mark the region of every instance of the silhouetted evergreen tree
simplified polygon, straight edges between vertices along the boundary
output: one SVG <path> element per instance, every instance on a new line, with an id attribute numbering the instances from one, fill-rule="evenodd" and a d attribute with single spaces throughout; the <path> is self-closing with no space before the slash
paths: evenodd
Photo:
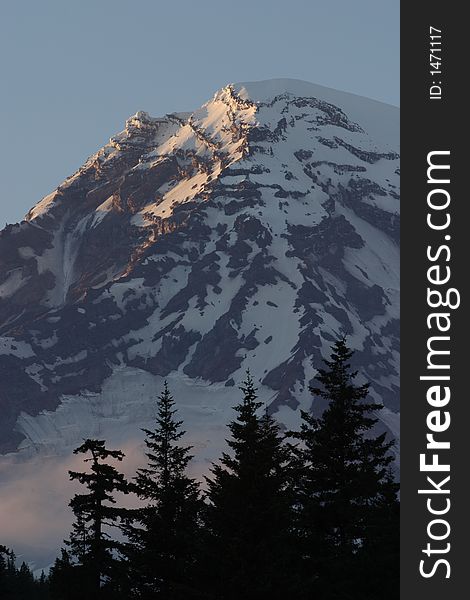
<path id="1" fill-rule="evenodd" d="M 0 545 L 0 598 L 4 598 L 7 600 L 13 599 L 13 594 L 15 590 L 15 583 L 16 575 L 15 560 L 13 552 L 3 545 Z"/>
<path id="2" fill-rule="evenodd" d="M 400 507 L 397 498 L 397 485 L 394 480 L 391 468 L 385 478 L 384 485 L 372 510 L 369 515 L 368 532 L 358 557 L 360 562 L 359 571 L 362 575 L 357 586 L 362 599 L 395 600 L 400 596 L 399 583 L 400 539 Z"/>
<path id="3" fill-rule="evenodd" d="M 108 450 L 104 441 L 88 439 L 73 452 L 75 454 L 90 455 L 83 461 L 91 464 L 88 472 L 69 471 L 70 480 L 79 482 L 87 488 L 87 493 L 75 495 L 70 504 L 76 518 L 70 538 L 66 543 L 70 552 L 62 556 L 64 567 L 67 573 L 69 555 L 75 559 L 76 566 L 72 566 L 74 580 L 76 575 L 80 577 L 82 595 L 91 598 L 118 596 L 119 580 L 117 576 L 119 565 L 118 556 L 123 544 L 113 539 L 106 530 L 111 526 L 117 526 L 127 512 L 115 506 L 115 492 L 129 493 L 129 485 L 124 476 L 107 461 L 112 460 L 122 461 L 124 454 L 119 450 Z"/>
<path id="4" fill-rule="evenodd" d="M 67 550 L 62 548 L 60 557 L 57 557 L 53 565 L 50 570 L 48 579 L 49 583 L 50 593 L 51 600 L 79 600 L 83 598 L 84 587 L 82 587 L 85 582 L 80 585 L 81 579 L 81 570 L 79 565 L 73 562 L 71 557 Z"/>
<path id="5" fill-rule="evenodd" d="M 322 387 L 311 387 L 312 394 L 328 401 L 328 406 L 319 419 L 303 411 L 301 431 L 296 436 L 301 442 L 298 451 L 303 464 L 296 484 L 299 542 L 304 561 L 303 578 L 308 578 L 317 598 L 330 600 L 398 598 L 398 563 L 394 548 L 398 533 L 398 516 L 397 487 L 390 473 L 392 441 L 386 441 L 386 433 L 374 436 L 371 430 L 378 420 L 372 414 L 383 406 L 366 400 L 369 384 L 357 386 L 353 382 L 358 373 L 352 371 L 349 362 L 352 354 L 344 338 L 334 344 L 330 360 L 325 362 L 327 369 L 320 369 L 316 379 Z M 386 580 L 379 582 L 372 572 L 379 567 Z"/>
<path id="6" fill-rule="evenodd" d="M 228 444 L 232 452 L 223 454 L 219 464 L 215 465 L 212 470 L 213 478 L 207 479 L 209 504 L 206 513 L 206 525 L 208 529 L 206 573 L 209 591 L 216 600 L 255 599 L 259 600 L 295 597 L 293 547 L 290 531 L 291 512 L 288 486 L 290 457 L 288 447 L 284 445 L 278 426 L 272 417 L 266 413 L 259 417 L 260 403 L 251 377 L 248 372 L 242 387 L 243 401 L 235 407 L 237 418 L 228 425 L 231 435 Z"/>
<path id="7" fill-rule="evenodd" d="M 187 475 L 187 468 L 192 457 L 190 453 L 191 447 L 180 444 L 185 433 L 182 429 L 182 422 L 177 420 L 174 400 L 165 381 L 163 392 L 158 398 L 156 422 L 153 430 L 145 430 L 148 463 L 146 467 L 138 470 L 135 480 L 134 491 L 146 503 L 143 508 L 133 511 L 133 521 L 125 530 L 130 542 L 127 549 L 131 593 L 136 597 L 144 599 L 157 598 L 172 600 L 188 600 L 195 597 L 194 580 L 195 545 L 197 541 L 199 526 L 198 517 L 201 505 L 198 483 Z"/>
<path id="8" fill-rule="evenodd" d="M 50 598 L 50 594 L 49 579 L 45 574 L 43 570 L 40 576 L 36 583 L 36 591 L 37 589 L 36 595 L 38 600 L 47 600 Z"/>
<path id="9" fill-rule="evenodd" d="M 49 600 L 49 593 L 48 582 L 43 573 L 39 580 L 35 579 L 28 565 L 23 561 L 19 569 L 15 566 L 16 558 L 14 553 L 4 546 L 0 545 L 0 596 L 1 600 Z"/>
<path id="10" fill-rule="evenodd" d="M 38 597 L 36 595 L 37 590 L 35 581 L 32 573 L 28 565 L 23 561 L 17 572 L 16 580 L 16 590 L 15 597 L 19 600 L 27 600 Z"/>
<path id="11" fill-rule="evenodd" d="M 37 596 L 38 600 L 49 600 L 50 597 L 49 579 L 42 570 L 39 578 L 36 583 L 37 592 Z"/>

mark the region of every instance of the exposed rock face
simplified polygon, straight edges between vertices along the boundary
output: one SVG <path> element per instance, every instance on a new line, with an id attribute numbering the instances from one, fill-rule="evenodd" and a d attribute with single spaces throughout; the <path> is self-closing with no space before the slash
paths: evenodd
<path id="1" fill-rule="evenodd" d="M 48 428 L 32 418 L 46 409 L 50 425 L 62 400 L 98 398 L 103 405 L 111 401 L 106 383 L 128 371 L 207 384 L 212 389 L 233 387 L 249 366 L 274 412 L 311 406 L 308 385 L 337 335 L 348 334 L 363 375 L 372 382 L 372 394 L 387 406 L 384 417 L 398 410 L 398 325 L 399 157 L 394 136 L 399 127 L 397 109 L 309 84 L 289 80 L 223 87 L 205 106 L 190 114 L 172 114 L 155 120 L 141 111 L 127 121 L 126 127 L 79 170 L 29 212 L 25 220 L 0 232 L 0 448 L 4 453 L 17 447 L 47 444 Z M 75 442 L 55 423 L 54 436 Z M 83 434 L 78 423 L 75 438 Z"/>

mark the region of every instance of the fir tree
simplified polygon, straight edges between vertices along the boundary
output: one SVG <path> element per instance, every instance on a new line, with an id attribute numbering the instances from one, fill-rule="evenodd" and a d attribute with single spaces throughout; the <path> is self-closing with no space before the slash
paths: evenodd
<path id="1" fill-rule="evenodd" d="M 17 569 L 15 597 L 19 600 L 27 600 L 36 598 L 36 591 L 37 593 L 36 584 L 33 575 L 28 565 L 23 561 L 18 570 Z"/>
<path id="2" fill-rule="evenodd" d="M 50 569 L 48 581 L 49 581 L 50 595 L 51 600 L 80 600 L 83 596 L 83 583 L 81 576 L 80 567 L 74 563 L 67 549 L 61 548 L 61 556 L 56 558 L 54 564 Z"/>
<path id="3" fill-rule="evenodd" d="M 330 360 L 325 362 L 327 369 L 320 369 L 316 378 L 321 386 L 310 388 L 313 395 L 321 398 L 330 403 L 319 419 L 306 412 L 302 412 L 302 427 L 297 437 L 301 443 L 299 451 L 302 465 L 297 484 L 298 527 L 301 549 L 305 563 L 305 577 L 310 577 L 310 585 L 316 589 L 318 598 L 338 599 L 357 598 L 362 600 L 382 598 L 383 588 L 398 580 L 396 559 L 385 566 L 389 570 L 388 582 L 366 592 L 363 585 L 370 576 L 374 563 L 382 560 L 381 554 L 376 552 L 381 529 L 386 523 L 391 537 L 398 535 L 398 519 L 397 486 L 390 474 L 392 441 L 386 441 L 386 433 L 375 436 L 371 430 L 378 421 L 373 415 L 383 405 L 366 401 L 369 384 L 357 386 L 353 383 L 358 373 L 351 370 L 350 361 L 352 354 L 344 338 L 334 344 Z M 386 543 L 391 551 L 393 543 L 389 538 Z M 363 561 L 366 554 L 371 562 Z"/>
<path id="4" fill-rule="evenodd" d="M 0 544 L 0 598 L 8 600 L 13 600 L 14 596 L 15 588 L 16 571 L 14 554 L 11 550 Z"/>
<path id="5" fill-rule="evenodd" d="M 50 592 L 49 581 L 48 577 L 45 574 L 42 570 L 39 578 L 36 582 L 36 591 L 37 589 L 36 595 L 38 600 L 49 600 L 50 596 Z"/>
<path id="6" fill-rule="evenodd" d="M 115 508 L 115 492 L 129 493 L 129 485 L 124 476 L 112 465 L 107 462 L 111 459 L 121 461 L 125 455 L 119 450 L 108 450 L 104 441 L 87 439 L 73 454 L 91 455 L 83 461 L 90 463 L 89 472 L 81 472 L 69 471 L 70 480 L 79 482 L 87 488 L 87 493 L 75 495 L 69 504 L 76 518 L 68 544 L 69 552 L 63 559 L 68 560 L 69 554 L 74 558 L 79 568 L 82 587 L 91 598 L 97 598 L 103 595 L 101 589 L 103 585 L 108 588 L 116 583 L 113 575 L 118 564 L 116 554 L 121 548 L 122 544 L 114 540 L 106 531 L 109 527 L 116 526 L 126 513 L 123 509 Z"/>
<path id="7" fill-rule="evenodd" d="M 130 542 L 127 547 L 132 593 L 139 598 L 189 599 L 196 596 L 194 585 L 194 556 L 199 524 L 200 501 L 198 484 L 187 475 L 187 468 L 191 458 L 191 447 L 180 444 L 185 433 L 182 429 L 182 422 L 177 420 L 174 400 L 165 381 L 163 392 L 158 397 L 156 421 L 154 430 L 145 429 L 148 465 L 138 470 L 135 479 L 134 491 L 145 503 L 144 507 L 133 512 L 133 521 L 126 530 Z"/>
<path id="8" fill-rule="evenodd" d="M 369 515 L 368 528 L 368 534 L 365 538 L 358 557 L 358 572 L 362 575 L 357 586 L 361 599 L 386 600 L 394 600 L 400 596 L 399 575 L 400 549 L 400 510 L 397 498 L 397 487 L 392 472 L 390 468 L 384 480 L 384 484 Z"/>
<path id="9" fill-rule="evenodd" d="M 237 418 L 228 425 L 231 435 L 228 444 L 232 452 L 223 454 L 219 464 L 215 465 L 212 470 L 213 477 L 207 480 L 209 501 L 206 520 L 209 537 L 207 542 L 208 554 L 206 573 L 209 589 L 217 600 L 289 598 L 294 596 L 292 542 L 290 535 L 290 498 L 288 490 L 289 470 L 289 448 L 284 445 L 278 426 L 272 417 L 265 412 L 263 416 L 259 416 L 260 403 L 251 377 L 249 372 L 242 387 L 243 401 L 235 407 Z"/>
<path id="10" fill-rule="evenodd" d="M 49 590 L 47 580 L 43 573 L 38 581 L 35 579 L 29 566 L 24 561 L 18 569 L 16 566 L 16 558 L 14 552 L 4 546 L 0 545 L 0 596 L 1 600 L 48 600 L 49 596 Z"/>

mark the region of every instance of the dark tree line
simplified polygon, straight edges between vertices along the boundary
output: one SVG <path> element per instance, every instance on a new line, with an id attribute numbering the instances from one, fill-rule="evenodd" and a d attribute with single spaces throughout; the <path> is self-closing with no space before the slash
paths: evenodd
<path id="1" fill-rule="evenodd" d="M 47 600 L 50 598 L 49 593 L 49 582 L 43 572 L 39 579 L 35 579 L 30 569 L 26 563 L 22 562 L 19 568 L 16 565 L 16 558 L 14 552 L 4 546 L 0 545 L 0 596 L 1 600 Z"/>
<path id="2" fill-rule="evenodd" d="M 228 450 L 212 468 L 203 487 L 188 475 L 192 449 L 182 443 L 182 422 L 177 420 L 174 400 L 166 383 L 158 401 L 155 429 L 145 430 L 147 463 L 130 482 L 113 465 L 125 457 L 121 451 L 107 449 L 104 440 L 86 440 L 74 453 L 83 454 L 90 467 L 86 472 L 69 472 L 70 478 L 82 484 L 85 492 L 77 495 L 69 502 L 76 518 L 70 536 L 46 579 L 34 580 L 26 565 L 16 568 L 13 555 L 0 546 L 0 595 L 6 599 L 95 600 L 163 600 L 286 600 L 291 598 L 326 600 L 398 600 L 398 552 L 399 520 L 398 487 L 391 472 L 393 442 L 372 432 L 377 420 L 374 415 L 381 405 L 368 401 L 368 385 L 354 385 L 356 374 L 350 367 L 351 352 L 342 338 L 333 346 L 331 358 L 319 372 L 311 394 L 327 401 L 327 408 L 319 418 L 303 411 L 300 431 L 282 433 L 275 419 L 263 409 L 249 372 L 241 388 L 242 400 L 235 408 L 236 416 L 229 424 Z M 115 495 L 131 493 L 140 499 L 140 508 L 128 509 L 120 507 Z"/>

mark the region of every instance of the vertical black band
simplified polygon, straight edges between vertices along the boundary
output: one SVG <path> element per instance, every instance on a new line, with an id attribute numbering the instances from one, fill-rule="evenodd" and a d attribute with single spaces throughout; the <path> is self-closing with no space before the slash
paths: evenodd
<path id="1" fill-rule="evenodd" d="M 401 28 L 401 63 L 402 289 L 401 323 L 402 327 L 401 512 L 401 599 L 458 599 L 467 587 L 470 575 L 469 554 L 470 534 L 469 459 L 470 433 L 470 372 L 468 288 L 470 254 L 469 195 L 465 179 L 470 170 L 468 143 L 470 136 L 466 95 L 469 69 L 465 68 L 465 59 L 468 55 L 463 14 L 459 14 L 459 3 L 430 1 L 424 4 L 402 3 Z"/>

